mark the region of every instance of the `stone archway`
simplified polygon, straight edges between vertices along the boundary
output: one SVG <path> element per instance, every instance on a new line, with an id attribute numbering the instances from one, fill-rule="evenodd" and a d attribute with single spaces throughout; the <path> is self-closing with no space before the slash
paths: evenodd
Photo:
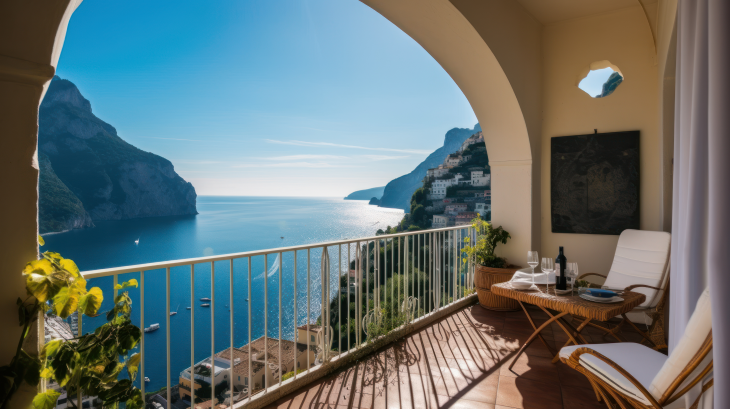
<path id="1" fill-rule="evenodd" d="M 492 170 L 492 219 L 511 233 L 512 239 L 508 245 L 501 248 L 501 253 L 515 264 L 524 264 L 526 251 L 540 248 L 540 184 L 539 180 L 541 127 L 540 106 L 541 73 L 540 68 L 540 24 L 515 2 L 455 0 L 361 0 L 413 38 L 439 63 L 457 84 L 469 101 L 482 127 Z"/>

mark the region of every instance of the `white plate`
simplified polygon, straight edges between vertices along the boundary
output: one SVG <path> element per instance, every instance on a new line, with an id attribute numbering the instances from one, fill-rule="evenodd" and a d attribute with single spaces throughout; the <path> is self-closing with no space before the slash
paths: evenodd
<path id="1" fill-rule="evenodd" d="M 520 290 L 536 290 L 537 288 L 534 284 L 530 282 L 518 281 L 512 281 L 514 282 L 510 282 L 510 284 L 513 289 Z"/>
<path id="2" fill-rule="evenodd" d="M 616 303 L 624 301 L 624 299 L 620 297 L 615 296 L 610 298 L 596 297 L 586 294 L 580 294 L 580 297 L 586 300 L 599 303 Z"/>

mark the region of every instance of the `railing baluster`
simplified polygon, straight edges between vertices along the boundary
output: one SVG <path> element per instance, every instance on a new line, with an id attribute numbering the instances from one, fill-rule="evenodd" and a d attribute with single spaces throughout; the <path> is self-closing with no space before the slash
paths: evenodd
<path id="1" fill-rule="evenodd" d="M 296 379 L 298 370 L 298 366 L 296 364 L 298 361 L 298 348 L 296 348 L 296 343 L 299 342 L 298 335 L 299 334 L 297 328 L 298 321 L 297 298 L 298 289 L 297 274 L 298 265 L 297 262 L 297 251 L 293 251 L 294 261 L 294 300 L 294 314 L 293 325 L 295 346 L 294 351 L 295 361 L 294 368 L 294 379 Z"/>
<path id="2" fill-rule="evenodd" d="M 233 273 L 233 259 L 230 259 L 229 264 L 229 303 L 230 307 L 229 312 L 230 347 L 230 355 L 229 390 L 230 400 L 229 407 L 232 408 L 234 401 L 234 369 L 235 365 L 234 354 L 234 294 L 233 290 L 234 286 Z"/>
<path id="3" fill-rule="evenodd" d="M 171 402 L 171 372 L 170 349 L 171 338 L 170 337 L 170 267 L 167 267 L 166 270 L 166 360 L 167 364 L 166 371 L 167 381 L 166 385 L 167 389 L 166 392 L 167 402 Z"/>
<path id="4" fill-rule="evenodd" d="M 265 300 L 264 309 L 264 335 L 263 339 L 264 343 L 264 382 L 263 380 L 264 393 L 268 392 L 268 384 L 270 381 L 269 376 L 267 376 L 268 363 L 268 254 L 264 254 L 264 302 Z"/>
<path id="5" fill-rule="evenodd" d="M 144 330 L 145 326 L 144 319 L 145 312 L 144 307 L 144 286 L 145 282 L 144 277 L 144 269 L 140 273 L 140 325 L 143 330 L 141 338 L 140 352 L 141 356 L 140 367 L 140 388 L 143 399 L 145 395 L 145 334 Z"/>
<path id="6" fill-rule="evenodd" d="M 253 381 L 252 372 L 252 356 L 251 352 L 252 336 L 252 328 L 251 330 L 252 322 L 252 299 L 251 283 L 252 267 L 252 263 L 251 256 L 247 258 L 248 263 L 248 267 L 247 271 L 248 277 L 247 283 L 248 287 L 248 356 L 248 401 L 250 402 L 254 385 Z"/>
<path id="7" fill-rule="evenodd" d="M 194 345 L 195 335 L 194 328 L 195 324 L 194 317 L 195 313 L 194 302 L 194 289 L 195 285 L 194 280 L 194 264 L 191 264 L 191 331 L 191 357 L 190 376 L 191 404 L 194 405 L 195 403 L 195 391 L 194 382 L 195 376 L 194 377 L 195 354 L 194 356 L 195 350 Z"/>
<path id="8" fill-rule="evenodd" d="M 370 267 L 369 263 L 370 255 L 370 250 L 369 241 L 366 241 L 366 260 L 365 267 L 366 265 L 365 272 L 365 306 L 366 304 L 365 312 L 366 316 L 370 310 L 369 279 L 369 273 Z"/>
<path id="9" fill-rule="evenodd" d="M 361 324 L 362 316 L 362 286 L 361 279 L 363 266 L 362 261 L 363 256 L 362 253 L 362 247 L 359 240 L 357 243 L 359 255 L 358 260 L 357 267 L 357 271 L 355 279 L 356 281 L 356 325 L 358 337 L 358 345 L 362 345 L 362 322 Z"/>
<path id="10" fill-rule="evenodd" d="M 215 317 L 214 313 L 215 305 L 215 269 L 214 262 L 211 262 L 211 300 L 210 304 L 211 310 L 211 365 L 211 378 L 213 384 L 211 390 L 211 403 L 214 399 L 215 385 Z"/>
<path id="11" fill-rule="evenodd" d="M 307 333 L 307 374 L 309 374 L 311 366 L 310 358 L 311 354 L 309 344 L 310 346 L 310 312 L 311 308 L 310 299 L 310 249 L 307 249 L 307 319 L 306 323 Z"/>
<path id="12" fill-rule="evenodd" d="M 347 275 L 347 286 L 346 290 L 347 298 L 347 342 L 347 348 L 349 352 L 352 344 L 350 337 L 351 330 L 350 325 L 351 318 L 350 303 L 350 264 L 352 260 L 351 255 L 351 243 L 347 243 L 348 249 Z"/>
<path id="13" fill-rule="evenodd" d="M 341 292 L 342 265 L 341 261 L 342 251 L 342 244 L 338 244 L 338 265 L 337 286 L 337 290 L 338 310 L 337 314 L 338 318 L 338 326 L 337 330 L 338 338 L 338 358 L 342 351 L 342 347 L 341 343 L 342 337 L 341 331 L 342 327 L 341 322 L 341 314 L 342 310 L 341 301 L 342 290 Z"/>
<path id="14" fill-rule="evenodd" d="M 283 376 L 283 369 L 281 360 L 282 354 L 281 350 L 282 350 L 282 290 L 282 283 L 283 265 L 282 254 L 280 251 L 278 255 L 279 263 L 279 283 L 278 304 L 279 308 L 278 312 L 279 320 L 279 339 L 278 343 L 279 353 L 279 367 L 278 371 L 279 375 L 279 385 L 281 385 Z"/>

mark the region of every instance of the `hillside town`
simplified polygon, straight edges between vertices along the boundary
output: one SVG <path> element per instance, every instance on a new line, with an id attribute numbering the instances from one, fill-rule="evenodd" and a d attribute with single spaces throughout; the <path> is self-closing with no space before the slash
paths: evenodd
<path id="1" fill-rule="evenodd" d="M 491 193 L 490 188 L 491 176 L 488 165 L 488 160 L 482 132 L 478 132 L 467 139 L 461 146 L 458 151 L 448 155 L 443 164 L 428 170 L 422 186 L 429 192 L 426 196 L 427 201 L 426 212 L 431 218 L 431 228 L 437 228 L 463 225 L 467 225 L 478 215 L 485 219 L 489 220 L 491 215 Z"/>

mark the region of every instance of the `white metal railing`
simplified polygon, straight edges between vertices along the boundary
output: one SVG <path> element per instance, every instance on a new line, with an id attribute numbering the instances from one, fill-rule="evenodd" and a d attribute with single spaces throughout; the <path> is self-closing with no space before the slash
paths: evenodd
<path id="1" fill-rule="evenodd" d="M 305 344 L 298 337 L 298 327 L 304 324 L 313 324 L 320 318 L 323 334 L 317 334 L 316 343 L 311 343 L 309 327 L 306 334 L 307 374 L 332 358 L 335 346 L 338 356 L 348 354 L 365 344 L 370 336 L 368 325 L 375 324 L 387 331 L 406 323 L 413 323 L 468 295 L 474 288 L 474 267 L 463 261 L 461 254 L 465 239 L 474 244 L 474 232 L 470 225 L 451 227 L 272 249 L 160 262 L 82 272 L 87 280 L 112 276 L 115 287 L 121 275 L 139 273 L 139 295 L 140 327 L 145 326 L 145 277 L 158 279 L 164 274 L 165 287 L 167 401 L 171 402 L 171 365 L 170 300 L 171 269 L 190 267 L 190 371 L 195 369 L 195 339 L 206 336 L 207 330 L 195 331 L 195 304 L 196 269 L 210 274 L 210 323 L 211 357 L 215 356 L 216 273 L 227 266 L 230 309 L 229 325 L 231 350 L 228 388 L 246 388 L 247 394 L 239 393 L 242 404 L 250 401 L 253 395 L 282 385 L 282 364 L 294 368 L 293 380 L 297 378 L 298 349 L 294 347 L 292 366 L 282 362 L 282 308 L 295 312 L 289 325 L 293 336 L 287 340 Z M 259 391 L 254 390 L 252 367 L 252 306 L 258 294 L 251 294 L 253 269 L 263 272 L 263 336 L 269 337 L 269 279 L 275 272 L 278 277 L 278 364 L 269 360 L 268 339 L 264 338 L 264 381 Z M 234 331 L 234 312 L 247 312 L 248 373 L 240 384 L 235 383 Z M 145 337 L 150 336 L 143 332 L 140 347 L 141 356 L 140 383 L 143 395 L 145 391 Z M 298 300 L 305 292 L 296 277 L 306 270 L 306 318 L 302 312 Z M 246 291 L 246 306 L 234 305 L 234 296 L 240 291 Z M 283 293 L 283 275 L 294 280 L 291 294 Z M 319 260 L 319 277 L 311 277 L 313 253 Z M 149 362 L 158 368 L 166 363 L 155 354 Z M 311 346 L 318 347 L 315 362 L 310 361 Z M 321 294 L 313 299 L 319 306 L 313 305 L 312 282 Z M 234 278 L 245 279 L 247 286 L 234 286 Z M 195 385 L 191 381 L 191 402 L 195 402 Z M 269 268 L 269 255 L 277 257 Z M 306 269 L 302 268 L 299 262 L 304 260 L 306 254 Z M 245 267 L 234 270 L 234 262 Z M 82 321 L 79 315 L 79 332 L 82 333 Z M 293 262 L 282 262 L 287 255 Z M 336 303 L 337 314 L 330 313 Z M 213 396 L 216 385 L 210 385 Z M 346 317 L 342 316 L 345 301 Z M 352 278 L 350 272 L 353 268 L 356 272 Z M 162 289 L 152 288 L 157 294 Z M 276 370 L 268 372 L 269 365 Z M 217 379 L 214 374 L 211 384 Z"/>

